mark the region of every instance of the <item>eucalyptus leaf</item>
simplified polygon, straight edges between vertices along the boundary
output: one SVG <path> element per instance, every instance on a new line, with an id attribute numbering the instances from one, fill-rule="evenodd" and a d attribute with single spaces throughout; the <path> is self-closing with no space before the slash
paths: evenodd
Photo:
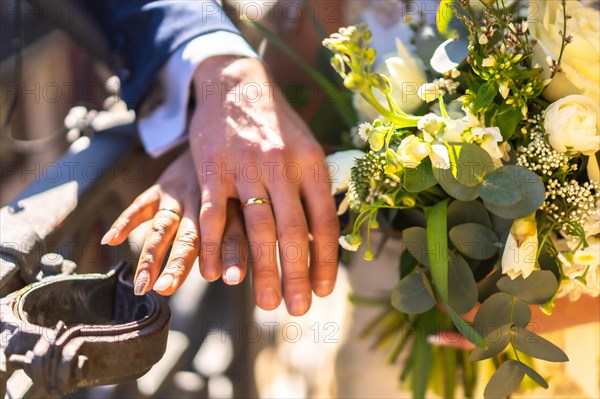
<path id="1" fill-rule="evenodd" d="M 484 392 L 484 398 L 505 398 L 518 389 L 524 377 L 525 373 L 515 360 L 507 360 L 497 369 L 486 386 Z"/>
<path id="2" fill-rule="evenodd" d="M 448 272 L 448 282 L 449 296 L 448 303 L 452 308 L 461 313 L 465 313 L 471 310 L 475 305 L 477 301 L 478 293 L 477 285 L 472 272 L 469 266 L 463 258 L 455 254 L 449 255 Z"/>
<path id="3" fill-rule="evenodd" d="M 514 219 L 526 216 L 536 211 L 541 206 L 545 199 L 545 187 L 540 177 L 536 174 L 528 169 L 518 165 L 505 165 L 486 175 L 482 187 L 488 185 L 494 185 L 494 180 L 508 178 L 513 182 L 516 189 L 520 194 L 521 198 L 519 201 L 511 205 L 503 205 L 497 203 L 499 197 L 495 194 L 498 192 L 492 189 L 487 191 L 484 189 L 480 191 L 485 207 L 491 212 L 505 219 Z"/>
<path id="4" fill-rule="evenodd" d="M 456 68 L 466 59 L 469 54 L 468 45 L 469 47 L 469 40 L 464 38 L 455 38 L 453 39 L 449 39 L 442 43 L 434 52 L 431 58 L 430 65 L 438 73 L 443 74 Z"/>
<path id="5" fill-rule="evenodd" d="M 446 169 L 434 168 L 433 171 L 436 180 L 446 193 L 453 198 L 462 201 L 469 201 L 477 199 L 479 196 L 479 186 L 469 187 L 460 184 L 453 175 L 451 169 Z"/>
<path id="6" fill-rule="evenodd" d="M 415 168 L 404 168 L 404 176 L 403 181 L 405 189 L 409 192 L 418 193 L 423 191 L 437 184 L 436 180 L 433 174 L 431 161 L 428 157 L 423 159 L 419 165 Z"/>
<path id="7" fill-rule="evenodd" d="M 518 362 L 518 366 L 533 380 L 539 385 L 545 389 L 549 388 L 548 387 L 548 384 L 546 380 L 538 373 L 533 369 L 527 365 L 521 362 Z"/>
<path id="8" fill-rule="evenodd" d="M 425 228 L 416 226 L 403 230 L 402 236 L 404 243 L 405 247 L 410 253 L 419 263 L 429 267 L 429 263 L 427 249 L 427 232 Z"/>
<path id="9" fill-rule="evenodd" d="M 491 216 L 494 230 L 498 235 L 500 239 L 500 242 L 505 243 L 509 234 L 513 221 L 512 219 L 506 219 L 492 213 L 488 214 Z"/>
<path id="10" fill-rule="evenodd" d="M 450 306 L 446 305 L 446 309 L 452 320 L 454 325 L 463 336 L 478 347 L 483 348 L 487 348 L 487 344 L 481 335 L 474 329 L 472 325 L 460 317 Z"/>
<path id="11" fill-rule="evenodd" d="M 535 270 L 526 279 L 521 276 L 513 279 L 507 276 L 502 277 L 497 283 L 497 287 L 502 291 L 508 294 L 512 295 L 529 304 L 544 304 L 552 297 L 558 288 L 558 282 L 555 276 L 551 271 L 545 270 Z"/>
<path id="12" fill-rule="evenodd" d="M 462 201 L 470 201 L 476 199 L 479 195 L 480 186 L 488 172 L 494 169 L 493 161 L 487 152 L 477 145 L 465 143 L 448 143 L 448 154 L 451 166 L 447 169 L 433 168 L 433 172 L 437 181 L 444 190 L 451 196 Z"/>
<path id="13" fill-rule="evenodd" d="M 552 362 L 565 362 L 569 360 L 566 354 L 558 347 L 549 341 L 536 334 L 521 327 L 516 326 L 513 328 L 514 334 L 513 345 L 518 350 L 530 356 L 540 359 Z"/>
<path id="14" fill-rule="evenodd" d="M 415 268 L 419 262 L 411 254 L 406 248 L 402 253 L 400 260 L 400 277 L 401 279 L 409 275 Z"/>
<path id="15" fill-rule="evenodd" d="M 478 260 L 485 260 L 494 256 L 498 251 L 499 238 L 493 230 L 486 226 L 475 223 L 464 223 L 456 226 L 449 230 L 449 235 L 450 239 L 460 252 L 469 257 Z"/>
<path id="16" fill-rule="evenodd" d="M 525 327 L 529 322 L 531 318 L 531 311 L 528 305 L 524 302 L 512 297 L 505 293 L 500 292 L 492 295 L 484 301 L 475 316 L 473 324 L 474 328 L 483 336 L 487 335 L 492 331 L 504 325 L 511 323 L 511 308 L 514 299 L 513 323 L 520 327 Z"/>
<path id="17" fill-rule="evenodd" d="M 469 187 L 479 186 L 484 181 L 484 177 L 491 171 L 495 169 L 493 161 L 488 153 L 478 145 L 466 143 L 450 143 L 448 151 L 453 175 L 460 184 Z"/>
<path id="18" fill-rule="evenodd" d="M 399 281 L 391 293 L 391 303 L 393 307 L 404 313 L 411 314 L 416 314 L 423 313 L 430 309 L 435 305 L 435 301 L 431 287 L 427 278 L 422 272 L 415 271 Z"/>
<path id="19" fill-rule="evenodd" d="M 469 359 L 472 361 L 478 361 L 490 358 L 503 351 L 507 346 L 510 341 L 510 335 L 511 329 L 515 324 L 509 323 L 494 330 L 487 334 L 484 338 L 488 346 L 487 349 L 476 347 L 469 355 Z"/>
<path id="20" fill-rule="evenodd" d="M 493 225 L 488 211 L 481 201 L 465 201 L 455 200 L 450 203 L 447 212 L 447 222 L 449 229 L 457 225 L 465 223 L 478 223 L 491 228 Z"/>
<path id="21" fill-rule="evenodd" d="M 502 173 L 491 172 L 486 177 L 480 189 L 480 196 L 490 203 L 497 206 L 510 206 L 515 204 L 522 200 L 522 196 L 519 190 L 519 185 L 509 177 Z"/>

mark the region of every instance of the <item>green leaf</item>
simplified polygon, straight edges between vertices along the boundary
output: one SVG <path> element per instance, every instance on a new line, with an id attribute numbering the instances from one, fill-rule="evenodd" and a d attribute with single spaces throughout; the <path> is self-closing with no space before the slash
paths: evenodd
<path id="1" fill-rule="evenodd" d="M 502 218 L 509 219 L 514 219 L 526 216 L 536 211 L 541 206 L 545 199 L 545 187 L 540 177 L 536 174 L 528 169 L 518 165 L 505 165 L 486 175 L 483 185 L 493 184 L 494 179 L 503 179 L 508 178 L 513 182 L 514 186 L 519 193 L 521 197 L 519 201 L 511 205 L 503 205 L 497 203 L 499 197 L 495 194 L 498 192 L 492 189 L 487 191 L 482 187 L 481 194 L 485 206 L 489 211 Z"/>
<path id="2" fill-rule="evenodd" d="M 448 198 L 436 204 L 427 210 L 426 214 L 427 218 L 427 246 L 429 265 L 433 282 L 442 299 L 447 303 L 449 298 L 448 291 L 448 249 L 447 234 L 446 215 Z"/>
<path id="3" fill-rule="evenodd" d="M 538 373 L 533 369 L 527 365 L 521 362 L 517 362 L 519 367 L 533 380 L 539 385 L 545 389 L 547 389 L 548 388 L 548 384 L 546 380 Z"/>
<path id="4" fill-rule="evenodd" d="M 510 336 L 509 334 L 514 324 L 509 323 L 494 330 L 484 337 L 485 341 L 488 345 L 488 349 L 476 348 L 470 353 L 469 358 L 472 361 L 478 361 L 493 357 L 504 350 L 510 341 Z"/>
<path id="5" fill-rule="evenodd" d="M 523 117 L 520 109 L 515 107 L 511 105 L 503 105 L 495 116 L 495 125 L 499 128 L 504 139 L 510 139 L 513 135 Z"/>
<path id="6" fill-rule="evenodd" d="M 458 351 L 453 348 L 447 347 L 442 347 L 438 349 L 441 351 L 442 363 L 442 372 L 445 377 L 443 385 L 444 391 L 444 397 L 448 399 L 455 399 L 456 389 L 457 375 L 456 371 L 457 367 L 457 357 Z"/>
<path id="7" fill-rule="evenodd" d="M 481 335 L 485 336 L 504 325 L 511 323 L 511 308 L 514 299 L 513 323 L 520 327 L 525 327 L 529 322 L 531 318 L 531 310 L 527 304 L 505 293 L 495 293 L 485 300 L 482 304 L 474 318 L 473 326 Z"/>
<path id="8" fill-rule="evenodd" d="M 435 301 L 431 287 L 425 275 L 419 271 L 415 271 L 399 281 L 394 288 L 391 294 L 391 303 L 393 307 L 404 313 L 411 314 L 416 314 L 423 313 L 430 309 L 435 305 Z"/>
<path id="9" fill-rule="evenodd" d="M 468 340 L 474 344 L 478 347 L 483 348 L 487 348 L 487 344 L 480 334 L 466 321 L 459 316 L 450 306 L 446 304 L 446 309 L 450 316 L 455 326 L 460 333 Z"/>
<path id="10" fill-rule="evenodd" d="M 517 183 L 503 173 L 493 172 L 487 174 L 480 189 L 480 196 L 494 205 L 499 206 L 510 206 L 515 204 L 522 199 Z"/>
<path id="11" fill-rule="evenodd" d="M 495 169 L 493 162 L 489 154 L 478 145 L 465 143 L 450 143 L 448 151 L 453 175 L 460 184 L 469 187 L 479 186 L 483 181 L 485 176 L 491 171 Z"/>
<path id="12" fill-rule="evenodd" d="M 463 201 L 455 200 L 450 203 L 447 213 L 447 223 L 450 228 L 463 223 L 478 223 L 491 228 L 493 226 L 488 211 L 481 201 Z"/>
<path id="13" fill-rule="evenodd" d="M 431 161 L 429 157 L 423 159 L 419 165 L 415 168 L 404 168 L 404 176 L 403 181 L 405 189 L 409 192 L 418 193 L 423 191 L 433 186 L 437 183 L 433 173 Z"/>
<path id="14" fill-rule="evenodd" d="M 499 239 L 496 233 L 488 227 L 477 223 L 464 223 L 456 226 L 449 230 L 449 235 L 450 239 L 460 252 L 469 257 L 478 260 L 484 260 L 493 257 L 498 251 L 498 247 Z"/>
<path id="15" fill-rule="evenodd" d="M 480 111 L 484 107 L 493 101 L 498 93 L 499 88 L 496 82 L 491 81 L 487 81 L 479 87 L 474 101 L 473 106 L 475 112 Z"/>
<path id="16" fill-rule="evenodd" d="M 432 346 L 424 340 L 416 339 L 413 344 L 414 346 L 414 362 L 411 379 L 411 386 L 414 399 L 415 398 L 424 398 L 425 396 L 428 383 L 432 359 Z M 425 331 L 430 331 L 426 326 Z M 417 332 L 422 334 L 423 330 Z"/>
<path id="17" fill-rule="evenodd" d="M 418 265 L 418 261 L 411 254 L 406 248 L 402 253 L 400 261 L 400 277 L 401 279 L 409 275 L 414 269 Z"/>
<path id="18" fill-rule="evenodd" d="M 480 186 L 470 187 L 465 186 L 459 183 L 453 175 L 451 169 L 446 169 L 434 168 L 433 172 L 437 182 L 449 196 L 461 201 L 469 201 L 477 199 L 479 196 L 479 192 Z"/>
<path id="19" fill-rule="evenodd" d="M 478 289 L 472 272 L 469 266 L 461 256 L 454 254 L 449 254 L 448 275 L 449 296 L 448 303 L 452 308 L 461 313 L 465 313 L 471 310 L 476 305 L 478 294 Z"/>
<path id="20" fill-rule="evenodd" d="M 484 391 L 484 398 L 505 398 L 518 389 L 524 377 L 525 373 L 521 367 L 517 363 L 519 362 L 512 360 L 506 360 L 496 371 L 492 376 Z"/>
<path id="21" fill-rule="evenodd" d="M 402 235 L 403 240 L 406 248 L 410 253 L 419 263 L 429 267 L 427 239 L 427 232 L 425 228 L 416 226 L 403 230 Z"/>
<path id="22" fill-rule="evenodd" d="M 479 195 L 479 190 L 484 178 L 488 173 L 488 171 L 494 170 L 493 161 L 487 152 L 477 145 L 465 143 L 449 143 L 448 153 L 451 166 L 449 169 L 433 168 L 433 172 L 437 181 L 444 190 L 451 196 L 462 201 L 470 201 L 476 199 Z"/>
<path id="23" fill-rule="evenodd" d="M 558 282 L 555 276 L 551 271 L 545 270 L 533 271 L 526 279 L 520 276 L 513 280 L 506 276 L 502 277 L 497 283 L 497 286 L 500 290 L 518 298 L 523 301 L 530 304 L 543 304 L 549 300 L 554 294 L 558 288 Z"/>
<path id="24" fill-rule="evenodd" d="M 566 354 L 558 347 L 549 341 L 536 334 L 521 327 L 516 326 L 513 328 L 514 334 L 513 345 L 518 350 L 530 356 L 540 359 L 552 362 L 565 362 L 569 360 Z"/>

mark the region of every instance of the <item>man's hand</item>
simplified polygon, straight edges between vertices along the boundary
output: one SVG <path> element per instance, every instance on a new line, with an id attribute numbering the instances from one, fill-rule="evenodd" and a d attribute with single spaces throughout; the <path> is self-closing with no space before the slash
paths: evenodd
<path id="1" fill-rule="evenodd" d="M 319 296 L 328 295 L 333 289 L 338 267 L 337 259 L 339 227 L 323 152 L 305 124 L 289 105 L 278 88 L 273 84 L 261 61 L 255 59 L 220 56 L 209 58 L 198 66 L 194 79 L 195 107 L 189 126 L 190 147 L 195 164 L 202 198 L 199 220 L 200 228 L 200 262 L 202 276 L 211 281 L 219 279 L 222 269 L 221 250 L 228 198 L 237 198 L 243 203 L 251 198 L 269 198 L 272 204 L 253 204 L 243 208 L 249 244 L 254 290 L 258 306 L 268 310 L 276 308 L 282 299 L 282 286 L 279 280 L 277 260 L 277 250 L 281 261 L 283 293 L 289 314 L 302 315 L 309 309 L 311 302 L 311 288 Z"/>

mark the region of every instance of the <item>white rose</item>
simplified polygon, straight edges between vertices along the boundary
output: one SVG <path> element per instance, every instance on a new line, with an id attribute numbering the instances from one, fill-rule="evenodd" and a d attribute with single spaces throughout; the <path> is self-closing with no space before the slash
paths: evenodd
<path id="1" fill-rule="evenodd" d="M 600 149 L 600 136 L 598 128 L 599 107 L 597 102 L 583 95 L 570 95 L 551 104 L 544 113 L 544 126 L 550 145 L 559 152 L 572 154 L 581 153 L 588 156 L 592 155 Z"/>
<path id="2" fill-rule="evenodd" d="M 600 28 L 600 12 L 591 7 L 587 7 L 575 0 L 567 0 L 567 12 L 572 18 L 567 20 L 567 35 L 573 36 L 573 41 L 566 46 L 561 61 L 562 72 L 556 73 L 551 82 L 544 92 L 544 96 L 550 101 L 554 101 L 571 94 L 581 94 L 586 95 L 600 102 L 600 76 L 598 72 L 600 68 Z M 551 74 L 546 61 L 547 57 L 557 60 L 559 56 L 562 42 L 562 38 L 559 32 L 563 30 L 563 13 L 561 1 L 531 0 L 530 4 L 529 29 L 532 35 L 538 42 L 534 49 L 533 62 L 544 67 L 543 78 L 549 78 Z"/>
<path id="3" fill-rule="evenodd" d="M 397 39 L 396 44 L 398 54 L 386 59 L 384 63 L 375 68 L 375 72 L 382 73 L 388 77 L 392 88 L 391 97 L 402 110 L 407 113 L 413 113 L 423 104 L 417 93 L 419 87 L 427 81 L 424 71 L 424 67 L 420 60 L 414 57 L 408 50 L 401 41 Z M 359 94 L 354 95 L 354 105 L 363 120 L 372 120 L 380 116 L 377 111 L 365 100 Z M 375 89 L 375 95 L 384 103 L 386 103 L 384 97 Z"/>

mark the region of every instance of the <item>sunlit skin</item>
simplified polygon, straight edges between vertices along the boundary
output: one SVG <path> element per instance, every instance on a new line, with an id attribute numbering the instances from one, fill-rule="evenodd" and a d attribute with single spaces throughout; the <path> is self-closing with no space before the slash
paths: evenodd
<path id="1" fill-rule="evenodd" d="M 245 275 L 246 257 L 252 258 L 252 279 L 257 305 L 266 310 L 275 309 L 284 297 L 290 315 L 303 315 L 310 308 L 312 292 L 320 296 L 329 295 L 333 290 L 337 273 L 337 244 L 339 225 L 322 149 L 302 119 L 296 114 L 272 81 L 263 63 L 257 59 L 220 56 L 210 58 L 200 64 L 195 73 L 194 84 L 196 107 L 189 122 L 190 151 L 175 162 L 154 186 L 139 197 L 115 223 L 102 242 L 112 245 L 122 242 L 130 231 L 142 221 L 154 219 L 143 248 L 136 276 L 137 295 L 153 289 L 169 295 L 178 288 L 190 271 L 193 261 L 198 257 L 202 276 L 211 282 L 223 277 L 228 284 L 238 284 Z M 174 281 L 163 280 L 155 286 L 163 259 L 171 242 L 175 246 L 166 267 Z M 239 204 L 251 198 L 268 198 L 271 203 L 246 206 L 241 214 Z M 238 171 L 252 164 L 258 172 L 250 178 Z M 283 277 L 280 281 L 277 263 L 277 244 Z M 227 259 L 238 259 L 235 265 L 227 264 Z M 283 250 L 291 247 L 296 250 L 292 253 Z M 226 246 L 227 241 L 239 244 Z M 246 245 L 246 234 L 251 245 Z"/>

